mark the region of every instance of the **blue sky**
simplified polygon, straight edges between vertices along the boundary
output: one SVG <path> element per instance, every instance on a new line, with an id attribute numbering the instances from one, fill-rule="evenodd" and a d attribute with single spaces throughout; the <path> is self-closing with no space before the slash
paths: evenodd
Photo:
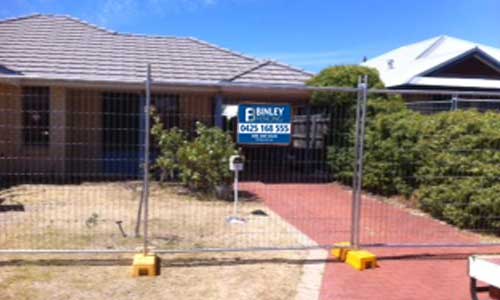
<path id="1" fill-rule="evenodd" d="M 262 58 L 274 59 L 315 72 L 329 65 L 359 63 L 364 56 L 373 57 L 396 47 L 443 34 L 474 41 L 500 48 L 500 0 L 347 0 L 308 0 L 151 0 L 2 0 L 0 19 L 35 13 L 67 14 L 115 31 L 146 34 L 177 36 L 193 36 L 236 51 Z"/>

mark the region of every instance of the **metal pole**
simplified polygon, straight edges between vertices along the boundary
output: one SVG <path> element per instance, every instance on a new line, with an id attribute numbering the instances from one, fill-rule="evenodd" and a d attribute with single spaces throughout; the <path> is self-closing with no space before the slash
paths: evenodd
<path id="1" fill-rule="evenodd" d="M 151 66 L 149 63 L 147 66 L 147 77 L 145 86 L 146 92 L 146 100 L 144 108 L 144 132 L 145 136 L 144 141 L 144 160 L 143 167 L 144 165 L 143 178 L 143 190 L 142 197 L 143 195 L 144 213 L 144 254 L 146 255 L 148 252 L 148 211 L 149 205 L 148 201 L 149 195 L 149 160 L 150 138 L 150 122 L 151 100 Z"/>
<path id="2" fill-rule="evenodd" d="M 367 97 L 367 85 L 368 79 L 366 75 L 365 75 L 362 81 L 360 79 L 358 86 L 358 91 L 356 115 L 356 131 L 355 156 L 352 201 L 351 238 L 351 245 L 354 249 L 359 248 L 360 240 L 361 207 L 361 199 L 362 187 L 364 146 L 366 113 Z"/>
<path id="3" fill-rule="evenodd" d="M 238 216 L 238 204 L 239 198 L 238 191 L 239 185 L 238 187 L 239 181 L 238 175 L 239 171 L 237 170 L 235 170 L 234 184 L 233 189 L 234 200 L 233 205 L 233 216 L 236 217 Z"/>
<path id="4" fill-rule="evenodd" d="M 143 212 L 143 202 L 144 198 L 143 194 L 144 192 L 144 188 L 141 192 L 137 212 L 136 224 L 134 232 L 136 238 L 139 238 L 141 229 Z M 145 116 L 143 113 L 140 117 L 140 123 L 141 123 L 139 135 L 140 133 L 141 135 L 144 130 L 144 122 Z M 138 106 L 139 108 L 139 113 L 141 110 L 141 108 L 143 108 L 145 104 L 145 96 L 141 96 L 140 98 L 140 102 Z M 144 142 L 144 136 L 141 136 L 140 139 L 139 144 L 145 143 Z M 139 154 L 139 158 L 144 156 L 144 152 L 140 152 Z M 138 169 L 142 168 L 139 164 Z"/>
<path id="5" fill-rule="evenodd" d="M 458 110 L 458 97 L 457 95 L 453 95 L 451 103 L 452 103 L 451 106 L 451 110 L 454 111 Z"/>
<path id="6" fill-rule="evenodd" d="M 353 166 L 353 175 L 352 192 L 351 215 L 351 238 L 350 242 L 353 247 L 356 243 L 357 237 L 357 233 L 356 235 L 357 230 L 356 213 L 355 214 L 356 208 L 357 191 L 358 171 L 357 173 L 358 165 L 358 156 L 359 134 L 359 129 L 360 123 L 359 125 L 361 106 L 360 108 L 361 98 L 361 76 L 358 79 L 358 86 L 356 108 L 355 133 L 355 145 L 354 149 L 355 153 L 355 158 Z"/>
<path id="7" fill-rule="evenodd" d="M 159 249 L 154 252 L 156 253 L 174 254 L 183 253 L 197 253 L 230 252 L 283 251 L 308 250 L 317 249 L 330 249 L 337 245 L 327 244 L 321 244 L 317 245 L 307 246 L 273 247 L 259 247 L 237 248 L 195 248 L 167 249 Z M 0 249 L 0 255 L 27 254 L 117 254 L 136 253 L 138 250 L 130 249 L 102 249 L 86 250 L 82 249 L 78 250 L 72 249 Z M 474 243 L 476 244 L 459 243 L 455 244 L 443 244 L 439 243 L 437 244 L 380 244 L 366 245 L 367 247 L 376 248 L 398 248 L 402 249 L 409 248 L 429 249 L 436 248 L 484 248 L 499 247 L 500 243 L 480 244 Z M 471 251 L 477 254 L 478 250 L 471 249 Z"/>

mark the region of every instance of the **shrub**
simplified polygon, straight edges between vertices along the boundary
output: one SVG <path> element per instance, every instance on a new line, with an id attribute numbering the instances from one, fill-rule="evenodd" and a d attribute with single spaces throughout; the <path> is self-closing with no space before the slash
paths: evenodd
<path id="1" fill-rule="evenodd" d="M 359 77 L 366 75 L 368 76 L 368 88 L 383 88 L 384 86 L 380 78 L 377 70 L 372 68 L 354 65 L 343 65 L 326 68 L 317 75 L 307 82 L 308 85 L 316 87 L 338 87 L 357 88 Z M 346 106 L 350 107 L 354 106 L 356 98 L 355 94 L 350 93 L 314 92 L 312 98 L 312 103 L 316 105 L 323 105 Z"/>
<path id="2" fill-rule="evenodd" d="M 398 112 L 387 114 L 383 113 L 376 116 L 373 121 L 369 122 L 365 142 L 365 166 L 364 187 L 370 190 L 383 195 L 402 194 L 408 196 L 412 193 L 416 186 L 414 174 L 421 161 L 420 154 L 416 146 L 420 138 L 420 128 L 423 116 L 405 109 Z"/>
<path id="3" fill-rule="evenodd" d="M 463 228 L 478 228 L 496 231 L 500 235 L 500 199 L 498 195 L 500 187 L 500 114 L 491 112 L 486 114 L 475 111 L 465 111 L 447 112 L 434 115 L 425 116 L 391 104 L 394 109 L 380 111 L 367 124 L 365 151 L 364 189 L 385 195 L 403 194 L 408 197 L 413 195 L 421 209 L 436 217 Z M 349 169 L 352 175 L 353 157 L 344 153 L 329 163 L 344 163 L 334 167 L 346 174 Z"/>
<path id="4" fill-rule="evenodd" d="M 477 177 L 493 179 L 500 179 L 500 151 L 500 114 L 490 112 L 485 114 L 474 111 L 457 111 L 448 113 L 443 113 L 427 117 L 422 124 L 421 138 L 418 147 L 426 163 L 417 171 L 420 184 L 443 183 L 450 177 L 458 179 L 465 177 Z"/>
<path id="5" fill-rule="evenodd" d="M 352 167 L 353 157 L 355 114 L 357 97 L 357 93 L 327 92 L 314 92 L 311 99 L 312 105 L 325 107 L 330 112 L 331 120 L 329 136 L 331 144 L 328 148 L 327 157 L 330 168 L 335 177 L 342 182 L 348 182 L 352 181 Z M 368 88 L 383 88 L 384 86 L 376 69 L 361 66 L 351 65 L 342 65 L 324 69 L 316 76 L 309 81 L 308 85 L 316 87 L 339 87 L 356 88 L 360 76 L 368 75 Z"/>
<path id="6" fill-rule="evenodd" d="M 472 228 L 491 229 L 496 230 L 500 235 L 500 200 L 499 196 L 500 186 L 500 114 L 490 112 L 484 114 L 474 111 L 457 111 L 455 112 L 438 114 L 427 118 L 427 122 L 422 125 L 422 137 L 417 147 L 421 153 L 423 162 L 421 167 L 416 172 L 416 176 L 419 186 L 416 193 L 422 209 L 429 212 L 434 216 L 463 228 Z"/>
<path id="7" fill-rule="evenodd" d="M 192 141 L 183 145 L 178 151 L 177 155 L 179 163 L 180 177 L 183 184 L 195 190 L 206 192 L 214 192 L 216 187 L 231 182 L 232 174 L 228 167 L 230 156 L 238 153 L 230 135 L 215 127 L 208 127 L 198 122 L 196 125 L 196 138 Z"/>
<path id="8" fill-rule="evenodd" d="M 474 111 L 457 111 L 425 116 L 407 109 L 400 97 L 377 97 L 369 96 L 368 103 L 365 148 L 363 187 L 370 191 L 387 196 L 399 194 L 416 199 L 420 208 L 436 217 L 463 228 L 477 228 L 493 230 L 500 234 L 500 183 L 500 114 L 490 112 L 485 114 Z M 338 180 L 347 184 L 352 184 L 354 160 L 354 117 L 356 98 L 352 93 L 315 92 L 311 100 L 314 105 L 329 106 L 337 119 L 333 120 L 330 134 L 332 143 L 328 148 L 327 159 L 333 173 Z M 348 87 L 357 87 L 358 76 L 369 75 L 369 88 L 382 88 L 383 85 L 376 70 L 357 66 L 339 66 L 324 70 L 308 83 L 312 86 L 325 87 L 329 86 Z"/>
<path id="9" fill-rule="evenodd" d="M 186 186 L 193 190 L 209 193 L 214 192 L 217 187 L 229 183 L 232 177 L 232 174 L 228 167 L 230 156 L 238 153 L 230 135 L 215 127 L 209 127 L 199 122 L 196 123 L 196 136 L 190 140 L 185 132 L 178 128 L 165 129 L 159 117 L 153 112 L 153 120 L 152 135 L 156 141 L 159 154 L 155 162 L 154 167 L 162 172 L 163 176 L 168 175 L 171 180 L 178 179 Z"/>
<path id="10" fill-rule="evenodd" d="M 180 129 L 175 127 L 166 131 L 160 120 L 160 118 L 157 114 L 153 114 L 153 121 L 154 121 L 151 132 L 152 136 L 156 140 L 159 153 L 159 155 L 156 159 L 154 167 L 161 171 L 161 182 L 167 177 L 171 180 L 174 180 L 179 170 L 179 163 L 177 154 L 180 148 L 187 143 L 187 135 Z"/>
<path id="11" fill-rule="evenodd" d="M 478 178 L 466 178 L 457 180 L 450 180 L 445 183 L 441 183 L 429 185 L 422 185 L 417 191 L 416 196 L 419 200 L 420 207 L 435 217 L 462 228 L 478 229 L 483 230 L 491 230 L 498 235 L 500 232 L 500 201 L 498 197 L 500 193 L 500 184 L 498 181 L 494 182 Z"/>
<path id="12" fill-rule="evenodd" d="M 342 136 L 333 139 L 334 143 L 328 147 L 327 157 L 330 168 L 335 177 L 341 182 L 348 184 L 352 183 L 354 158 L 355 128 L 351 124 L 345 132 L 336 134 Z M 403 100 L 399 97 L 391 97 L 387 98 L 376 98 L 368 100 L 367 111 L 367 137 L 371 141 L 379 141 L 375 134 L 379 131 L 370 131 L 371 126 L 379 126 L 379 130 L 387 126 L 386 123 L 392 124 L 397 119 L 405 117 L 404 113 L 392 115 L 391 114 L 400 112 L 411 113 L 406 108 Z M 378 114 L 388 116 L 388 120 L 377 120 Z M 368 186 L 377 186 L 379 184 L 368 179 Z M 368 164 L 367 168 L 375 168 L 376 166 Z M 373 143 L 367 143 L 369 148 Z M 379 178 L 382 180 L 388 180 L 385 178 Z M 331 134 L 335 137 L 335 132 Z M 374 173 L 370 175 L 376 176 Z M 384 191 L 384 188 L 379 191 Z M 372 151 L 365 151 L 369 153 Z"/>

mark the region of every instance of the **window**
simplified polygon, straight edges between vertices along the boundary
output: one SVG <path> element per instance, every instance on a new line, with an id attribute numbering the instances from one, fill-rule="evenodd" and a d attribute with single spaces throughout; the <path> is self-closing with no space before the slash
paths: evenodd
<path id="1" fill-rule="evenodd" d="M 165 128 L 179 127 L 179 95 L 163 94 L 152 94 L 152 104 L 155 108 Z"/>
<path id="2" fill-rule="evenodd" d="M 23 87 L 22 92 L 22 112 L 23 116 L 22 121 L 22 128 L 23 145 L 49 146 L 50 131 L 49 127 L 50 123 L 50 92 L 48 87 Z"/>
<path id="3" fill-rule="evenodd" d="M 140 115 L 140 95 L 135 93 L 123 93 L 105 92 L 103 95 L 103 114 L 104 130 L 103 134 L 104 150 L 109 153 L 126 152 L 136 152 L 139 143 Z"/>

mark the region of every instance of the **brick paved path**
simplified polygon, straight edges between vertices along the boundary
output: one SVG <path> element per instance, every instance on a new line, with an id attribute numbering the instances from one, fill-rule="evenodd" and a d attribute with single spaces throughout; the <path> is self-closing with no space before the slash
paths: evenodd
<path id="1" fill-rule="evenodd" d="M 468 299 L 467 256 L 474 253 L 500 253 L 500 247 L 476 248 L 378 248 L 369 249 L 379 256 L 381 268 L 359 272 L 344 264 L 333 261 L 327 264 L 322 286 L 321 299 L 387 299 L 441 299 L 445 300 Z M 242 188 L 257 195 L 273 210 L 321 245 L 325 245 L 348 240 L 351 221 L 351 190 L 336 184 L 279 184 L 243 183 Z M 364 195 L 363 200 L 361 241 L 366 244 L 441 243 L 473 243 L 478 241 L 478 236 L 460 231 L 450 226 L 421 214 L 386 203 Z"/>

